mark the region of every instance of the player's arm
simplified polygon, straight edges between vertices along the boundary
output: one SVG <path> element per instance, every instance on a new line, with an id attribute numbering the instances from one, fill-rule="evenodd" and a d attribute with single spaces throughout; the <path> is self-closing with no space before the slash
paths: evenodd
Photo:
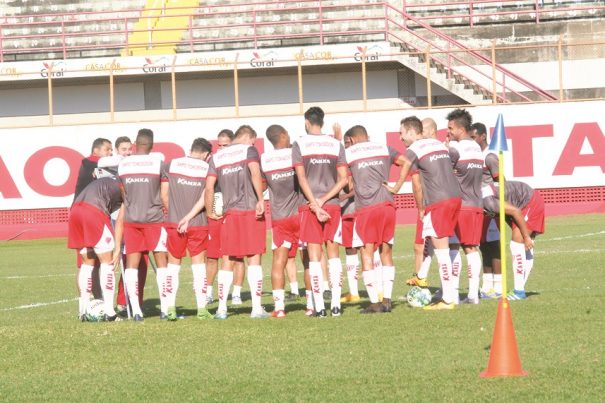
<path id="1" fill-rule="evenodd" d="M 120 260 L 121 256 L 121 248 L 123 236 L 124 219 L 125 209 L 125 204 L 122 202 L 115 225 L 114 232 L 115 245 L 113 255 L 113 259 L 114 268 Z M 122 188 L 122 193 L 124 193 Z"/>
<path id="2" fill-rule="evenodd" d="M 180 220 L 177 227 L 177 231 L 180 233 L 186 233 L 190 220 L 194 218 L 199 212 L 203 210 L 206 204 L 205 197 L 206 190 L 204 189 L 200 197 L 193 206 L 191 210 Z"/>
<path id="3" fill-rule="evenodd" d="M 317 216 L 319 221 L 324 222 L 331 218 L 327 212 L 320 208 L 316 200 L 314 195 L 311 190 L 305 171 L 304 166 L 300 165 L 296 165 L 294 168 L 298 179 L 300 189 L 307 200 L 309 204 L 310 210 Z"/>
<path id="4" fill-rule="evenodd" d="M 343 135 L 342 137 L 342 132 L 341 125 L 338 123 L 334 123 L 332 127 L 335 140 L 342 141 Z"/>
<path id="5" fill-rule="evenodd" d="M 410 171 L 412 164 L 410 160 L 403 155 L 399 155 L 395 163 L 401 167 L 399 177 L 396 183 L 392 187 L 387 184 L 383 184 L 391 193 L 396 194 L 398 193 L 400 189 L 403 185 Z"/>
<path id="6" fill-rule="evenodd" d="M 348 175 L 348 182 L 344 189 L 343 188 L 343 193 L 339 193 L 339 200 L 342 201 L 346 200 L 352 197 L 354 197 L 354 185 L 353 181 L 352 176 Z"/>
<path id="7" fill-rule="evenodd" d="M 163 208 L 165 213 L 167 213 L 169 208 L 169 182 L 165 181 L 161 182 L 160 189 L 160 197 Z"/>
<path id="8" fill-rule="evenodd" d="M 419 217 L 422 220 L 424 216 L 424 204 L 422 188 L 419 173 L 412 174 L 412 186 L 414 198 L 418 209 Z"/>
<path id="9" fill-rule="evenodd" d="M 256 216 L 259 218 L 263 216 L 265 210 L 263 194 L 263 184 L 262 177 L 260 169 L 260 164 L 256 161 L 249 161 L 248 165 L 251 175 L 252 184 L 257 198 L 256 209 Z"/>
<path id="10" fill-rule="evenodd" d="M 533 241 L 528 227 L 524 217 L 520 209 L 509 203 L 505 201 L 504 204 L 504 208 L 505 214 L 512 217 L 515 223 L 519 229 L 523 238 L 524 243 L 527 250 L 533 248 Z"/>

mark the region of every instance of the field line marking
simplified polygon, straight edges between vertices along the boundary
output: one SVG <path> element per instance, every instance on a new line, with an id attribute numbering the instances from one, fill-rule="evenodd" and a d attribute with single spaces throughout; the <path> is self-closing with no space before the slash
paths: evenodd
<path id="1" fill-rule="evenodd" d="M 605 230 L 599 232 L 582 234 L 576 235 L 572 235 L 560 237 L 550 238 L 541 238 L 543 237 L 538 238 L 540 242 L 549 241 L 556 241 L 570 239 L 589 237 L 598 235 L 602 235 L 605 234 Z"/>
<path id="2" fill-rule="evenodd" d="M 0 309 L 0 311 L 10 311 L 14 310 L 27 309 L 41 307 L 52 305 L 61 304 L 76 301 L 79 299 L 77 298 L 74 298 L 70 299 L 64 299 L 59 301 L 47 302 L 34 303 L 25 305 L 21 305 L 16 307 L 6 308 Z"/>
<path id="3" fill-rule="evenodd" d="M 57 274 L 51 275 L 31 276 L 12 276 L 0 277 L 2 279 L 25 279 L 42 278 L 61 277 L 65 277 L 72 276 L 75 274 L 71 273 L 69 274 Z"/>

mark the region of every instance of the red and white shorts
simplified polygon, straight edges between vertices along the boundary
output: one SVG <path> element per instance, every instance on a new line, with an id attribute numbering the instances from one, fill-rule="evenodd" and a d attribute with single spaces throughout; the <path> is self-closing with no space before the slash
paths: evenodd
<path id="1" fill-rule="evenodd" d="M 149 223 L 145 224 L 141 223 L 124 223 L 124 253 L 128 255 L 132 253 L 151 251 L 156 252 L 167 252 L 167 233 L 163 223 Z"/>
<path id="2" fill-rule="evenodd" d="M 458 197 L 454 198 L 446 199 L 430 205 L 425 208 L 425 213 L 423 222 L 422 238 L 431 237 L 439 238 L 448 237 L 454 235 L 458 217 L 461 206 L 461 198 Z"/>
<path id="3" fill-rule="evenodd" d="M 283 246 L 289 250 L 288 257 L 295 257 L 299 246 L 300 223 L 300 219 L 298 215 L 295 215 L 290 217 L 278 220 L 272 220 L 272 250 L 276 249 Z"/>
<path id="4" fill-rule="evenodd" d="M 199 255 L 207 249 L 208 233 L 208 226 L 197 226 L 188 228 L 187 233 L 179 233 L 176 227 L 172 226 L 166 228 L 168 234 L 167 245 L 168 252 L 174 257 L 180 259 L 186 256 L 188 250 L 190 257 Z"/>
<path id="5" fill-rule="evenodd" d="M 221 230 L 224 217 L 218 220 L 208 218 L 208 231 L 207 254 L 207 258 L 218 259 L 222 257 L 221 246 Z"/>
<path id="6" fill-rule="evenodd" d="M 543 234 L 545 229 L 545 217 L 544 202 L 538 190 L 534 190 L 533 195 L 528 204 L 522 210 L 522 214 L 523 214 L 529 230 L 539 234 Z M 513 222 L 512 229 L 516 228 L 516 226 Z"/>
<path id="7" fill-rule="evenodd" d="M 74 204 L 70 210 L 68 228 L 68 248 L 80 250 L 85 253 L 87 248 L 93 249 L 98 254 L 113 251 L 115 244 L 113 232 L 109 216 L 105 215 L 102 211 L 91 205 L 83 202 Z"/>
<path id="8" fill-rule="evenodd" d="M 221 250 L 223 255 L 232 257 L 241 258 L 265 253 L 266 247 L 266 223 L 264 217 L 257 219 L 255 210 L 242 211 L 240 210 L 230 210 L 225 214 L 223 224 L 221 230 Z"/>
<path id="9" fill-rule="evenodd" d="M 393 244 L 394 240 L 396 217 L 396 210 L 393 203 L 389 202 L 364 208 L 355 212 L 355 217 L 353 241 L 353 246 L 362 246 L 371 243 L 378 246 L 384 243 Z"/>
<path id="10" fill-rule="evenodd" d="M 415 244 L 420 245 L 424 245 L 425 241 L 425 237 L 424 239 L 422 235 L 423 226 L 423 222 L 418 216 L 416 224 L 415 243 Z"/>
<path id="11" fill-rule="evenodd" d="M 331 217 L 329 220 L 323 223 L 319 222 L 316 215 L 310 210 L 308 206 L 302 206 L 299 208 L 300 224 L 300 239 L 304 242 L 316 244 L 322 244 L 326 241 L 338 241 L 337 235 L 341 219 L 341 209 L 339 205 L 324 205 L 323 208 Z"/>
<path id="12" fill-rule="evenodd" d="M 354 225 L 355 219 L 353 215 L 348 215 L 341 218 L 341 226 L 340 233 L 341 235 L 339 243 L 346 248 L 353 248 L 353 239 Z"/>
<path id="13" fill-rule="evenodd" d="M 458 243 L 465 246 L 475 246 L 480 244 L 483 226 L 483 218 L 484 216 L 482 208 L 462 207 L 460 210 L 455 230 L 456 237 L 458 238 Z"/>

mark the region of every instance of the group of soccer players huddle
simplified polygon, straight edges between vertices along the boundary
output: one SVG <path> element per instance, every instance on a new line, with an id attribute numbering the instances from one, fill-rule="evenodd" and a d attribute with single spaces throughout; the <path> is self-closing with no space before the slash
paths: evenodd
<path id="1" fill-rule="evenodd" d="M 342 135 L 337 124 L 334 135 L 322 134 L 324 111 L 314 106 L 304 114 L 306 134 L 292 142 L 288 132 L 279 124 L 266 128 L 266 137 L 273 149 L 260 155 L 254 145 L 258 134 L 248 125 L 219 133 L 219 149 L 212 155 L 212 146 L 205 138 L 194 139 L 189 155 L 164 163 L 160 155 L 153 152 L 153 133 L 146 128 L 138 131 L 134 154 L 121 158 L 109 157 L 99 158 L 94 180 L 78 192 L 70 211 L 68 247 L 78 250 L 82 260 L 78 276 L 80 295 L 79 315 L 84 321 L 92 289 L 95 258 L 100 263 L 99 276 L 106 321 L 120 320 L 114 308 L 114 268 L 122 259 L 125 306 L 135 321 L 143 321 L 140 267 L 147 253 L 153 254 L 160 299 L 160 319 L 177 320 L 176 301 L 182 257 L 190 255 L 198 319 L 228 318 L 228 294 L 235 283 L 232 304 L 239 297 L 246 259 L 252 306 L 251 318 L 286 317 L 284 272 L 293 262 L 299 248 L 302 252 L 307 303 L 306 316 L 341 316 L 341 302 L 358 302 L 358 250 L 361 256 L 362 279 L 371 303 L 360 312 L 368 314 L 391 312 L 395 269 L 392 255 L 396 218 L 394 197 L 410 174 L 418 210 L 416 271 L 407 284 L 428 288 L 427 276 L 432 254 L 437 258 L 442 294 L 427 309 L 451 309 L 459 303 L 460 245 L 468 261 L 469 294 L 462 302 L 479 303 L 479 279 L 483 252 L 484 283 L 481 297 L 499 297 L 499 249 L 493 246 L 499 234 L 495 221 L 483 211 L 496 215 L 499 210 L 497 195 L 497 155 L 488 153 L 485 126 L 474 124 L 468 111 L 457 109 L 447 115 L 449 141 L 442 143 L 435 138 L 437 124 L 431 119 L 420 120 L 414 116 L 401 120 L 400 135 L 407 148 L 403 154 L 381 143 L 371 141 L 365 127 L 356 124 Z M 532 264 L 533 236 L 544 231 L 543 205 L 538 192 L 520 182 L 507 181 L 505 210 L 513 229 L 511 245 L 516 280 L 510 299 L 525 299 L 524 286 Z M 269 189 L 273 249 L 271 276 L 274 311 L 268 314 L 261 304 L 263 281 L 261 257 L 265 252 L 265 203 L 263 193 Z M 342 296 L 342 268 L 339 249 L 345 246 L 349 294 Z M 207 309 L 216 276 L 219 306 L 213 316 Z M 391 165 L 400 166 L 400 178 L 391 187 L 388 182 Z M 330 298 L 329 310 L 323 296 Z"/>

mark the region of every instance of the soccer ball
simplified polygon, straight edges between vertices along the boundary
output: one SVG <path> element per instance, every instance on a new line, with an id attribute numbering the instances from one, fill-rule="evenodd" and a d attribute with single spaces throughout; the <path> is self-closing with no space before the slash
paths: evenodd
<path id="1" fill-rule="evenodd" d="M 104 301 L 99 299 L 94 299 L 89 302 L 86 312 L 86 320 L 90 322 L 96 322 L 104 320 Z"/>
<path id="2" fill-rule="evenodd" d="M 427 305 L 431 302 L 432 296 L 430 290 L 426 288 L 422 288 L 417 286 L 413 286 L 408 292 L 406 297 L 409 304 L 413 307 L 419 308 L 423 307 Z"/>
<path id="3" fill-rule="evenodd" d="M 221 192 L 215 192 L 214 197 L 213 210 L 214 214 L 218 216 L 222 216 L 223 214 L 223 197 Z"/>

